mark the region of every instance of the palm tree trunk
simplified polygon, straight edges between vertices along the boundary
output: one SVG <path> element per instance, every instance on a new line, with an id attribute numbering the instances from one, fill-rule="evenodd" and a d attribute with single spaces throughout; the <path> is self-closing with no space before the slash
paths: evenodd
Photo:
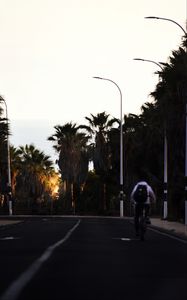
<path id="1" fill-rule="evenodd" d="M 75 184 L 71 183 L 71 201 L 73 210 L 73 214 L 75 214 L 75 203 L 74 190 L 74 185 Z"/>
<path id="2" fill-rule="evenodd" d="M 106 183 L 104 183 L 103 186 L 103 206 L 104 212 L 105 212 L 107 208 L 106 203 Z"/>

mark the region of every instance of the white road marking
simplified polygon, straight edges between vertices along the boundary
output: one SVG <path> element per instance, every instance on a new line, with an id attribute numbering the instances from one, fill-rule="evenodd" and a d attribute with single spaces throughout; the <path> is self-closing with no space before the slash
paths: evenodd
<path id="1" fill-rule="evenodd" d="M 11 237 L 5 237 L 0 239 L 1 240 L 11 240 L 20 239 L 20 237 L 13 237 L 9 236 Z"/>
<path id="2" fill-rule="evenodd" d="M 16 300 L 25 286 L 34 276 L 41 267 L 45 261 L 47 261 L 52 254 L 54 250 L 65 242 L 72 234 L 79 225 L 80 224 L 80 220 L 78 220 L 78 221 L 68 232 L 63 239 L 60 240 L 54 244 L 48 247 L 40 257 L 23 273 L 11 284 L 5 292 L 0 299 L 3 300 Z"/>
<path id="3" fill-rule="evenodd" d="M 125 238 L 127 237 L 122 238 L 121 237 L 117 238 L 112 238 L 116 240 L 127 241 L 131 241 L 135 239 L 130 238 Z"/>
<path id="4" fill-rule="evenodd" d="M 148 229 L 152 231 L 168 237 L 172 239 L 176 240 L 185 244 L 187 244 L 187 240 L 185 240 L 179 237 L 177 237 L 173 235 L 171 235 L 168 233 L 161 232 L 160 230 L 154 229 L 149 227 L 150 228 Z"/>

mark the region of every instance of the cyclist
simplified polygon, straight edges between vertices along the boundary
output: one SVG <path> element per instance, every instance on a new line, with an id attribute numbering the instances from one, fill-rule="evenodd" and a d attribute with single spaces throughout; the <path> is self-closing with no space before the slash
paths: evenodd
<path id="1" fill-rule="evenodd" d="M 135 209 L 134 216 L 134 222 L 136 234 L 138 237 L 139 233 L 139 217 L 141 213 L 142 207 L 142 205 L 144 210 L 145 208 L 145 212 L 146 222 L 147 224 L 151 224 L 149 217 L 150 207 L 151 203 L 155 203 L 156 202 L 156 198 L 155 194 L 152 189 L 150 185 L 145 181 L 139 181 L 134 187 L 131 194 L 131 202 L 134 206 L 134 211 Z M 140 193 L 139 191 L 140 189 Z"/>

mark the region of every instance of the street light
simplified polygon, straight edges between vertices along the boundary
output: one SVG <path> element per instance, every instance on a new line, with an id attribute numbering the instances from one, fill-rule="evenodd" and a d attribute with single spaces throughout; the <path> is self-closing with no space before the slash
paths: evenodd
<path id="1" fill-rule="evenodd" d="M 166 128 L 164 128 L 164 189 L 163 210 L 163 219 L 167 219 L 168 213 L 167 193 L 167 183 L 168 179 L 167 168 L 167 143 Z M 138 58 L 134 58 L 134 60 L 138 61 L 149 62 L 154 64 L 158 66 L 163 70 L 163 67 L 160 65 L 161 64 L 152 60 Z"/>
<path id="2" fill-rule="evenodd" d="M 162 66 L 160 65 L 161 63 L 156 62 L 152 60 L 145 59 L 139 58 L 134 58 L 134 60 L 139 61 L 141 61 L 153 63 L 157 65 L 158 66 L 163 70 Z"/>
<path id="3" fill-rule="evenodd" d="M 123 185 L 123 135 L 122 118 L 122 94 L 121 90 L 117 84 L 117 83 L 110 79 L 96 76 L 92 77 L 95 79 L 105 80 L 111 82 L 118 88 L 120 95 L 120 195 L 120 217 L 123 217 L 124 213 L 123 212 L 123 200 L 124 196 Z"/>
<path id="4" fill-rule="evenodd" d="M 8 180 L 7 187 L 8 203 L 9 211 L 9 215 L 12 215 L 12 205 L 11 188 L 11 175 L 10 158 L 10 148 L 9 141 L 8 124 L 8 113 L 7 104 L 5 100 L 1 95 L 0 97 L 0 101 L 3 101 L 5 105 L 6 111 L 7 130 L 7 158 L 8 174 Z"/>
<path id="5" fill-rule="evenodd" d="M 147 16 L 149 17 L 145 17 L 145 19 L 154 19 L 163 20 L 171 22 L 175 24 L 179 27 L 180 27 L 180 28 L 186 36 L 186 32 L 182 26 L 175 21 L 171 19 L 167 18 L 160 17 L 154 16 Z"/>
<path id="6" fill-rule="evenodd" d="M 185 149 L 185 225 L 187 225 L 187 98 L 186 100 L 185 117 Z M 175 21 L 171 19 L 167 18 L 160 17 L 154 16 L 149 16 L 144 18 L 149 19 L 155 19 L 168 21 L 173 23 L 177 25 L 183 32 L 186 37 L 187 37 L 187 31 L 179 24 Z M 187 50 L 186 48 L 186 52 L 187 54 Z"/>

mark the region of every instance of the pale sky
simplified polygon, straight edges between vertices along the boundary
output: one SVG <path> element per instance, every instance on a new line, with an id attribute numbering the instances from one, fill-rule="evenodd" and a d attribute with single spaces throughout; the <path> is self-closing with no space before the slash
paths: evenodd
<path id="1" fill-rule="evenodd" d="M 134 57 L 166 62 L 172 51 L 180 45 L 183 33 L 179 27 L 170 22 L 158 20 L 145 20 L 145 16 L 158 16 L 173 19 L 185 29 L 186 25 L 186 0 L 0 0 L 0 94 L 6 99 L 12 134 L 11 141 L 15 146 L 33 142 L 36 146 L 49 153 L 52 146 L 51 142 L 46 142 L 46 138 L 54 132 L 53 125 L 69 122 L 86 123 L 84 117 L 105 111 L 115 117 L 120 117 L 120 96 L 116 86 L 109 82 L 93 79 L 92 76 L 99 76 L 111 79 L 119 85 L 123 96 L 123 113 L 139 113 L 141 105 L 150 100 L 149 93 L 153 91 L 158 80 L 158 76 L 154 74 L 158 69 L 154 64 L 133 61 Z"/>

